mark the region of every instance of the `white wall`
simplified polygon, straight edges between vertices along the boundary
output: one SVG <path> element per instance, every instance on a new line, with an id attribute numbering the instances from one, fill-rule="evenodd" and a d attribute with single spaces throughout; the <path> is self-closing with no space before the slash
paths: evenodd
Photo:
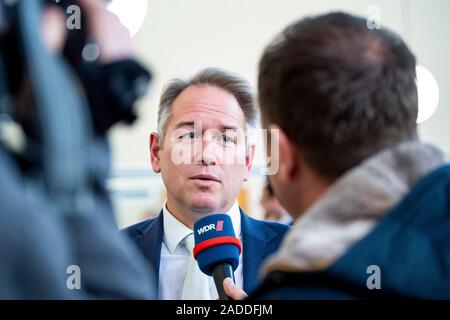
<path id="1" fill-rule="evenodd" d="M 191 75 L 204 66 L 219 66 L 239 73 L 255 85 L 257 73 L 257 64 L 262 51 L 266 44 L 289 23 L 306 15 L 325 13 L 330 11 L 341 10 L 367 17 L 369 5 L 379 5 L 381 12 L 381 21 L 383 25 L 400 34 L 412 48 L 420 63 L 433 73 L 440 87 L 440 101 L 438 109 L 433 117 L 419 127 L 422 139 L 438 144 L 450 152 L 450 130 L 449 126 L 450 114 L 450 93 L 447 89 L 450 83 L 450 1 L 446 0 L 382 0 L 378 1 L 354 0 L 325 1 L 273 0 L 150 0 L 145 24 L 135 37 L 140 58 L 152 68 L 155 76 L 151 92 L 139 105 L 140 120 L 132 128 L 117 126 L 111 135 L 113 146 L 113 166 L 120 169 L 133 168 L 150 172 L 148 149 L 148 135 L 156 126 L 158 95 L 164 83 L 171 78 Z M 139 212 L 144 209 L 157 210 L 162 198 L 160 178 L 149 175 L 146 181 L 137 183 L 134 178 L 123 178 L 121 181 L 137 185 L 146 185 L 159 197 L 138 195 L 134 197 L 118 196 L 114 198 L 118 210 L 119 226 L 125 226 L 143 217 Z M 262 179 L 255 176 L 250 184 L 252 188 L 252 214 L 259 216 L 259 190 Z M 116 181 L 116 186 L 124 185 Z"/>

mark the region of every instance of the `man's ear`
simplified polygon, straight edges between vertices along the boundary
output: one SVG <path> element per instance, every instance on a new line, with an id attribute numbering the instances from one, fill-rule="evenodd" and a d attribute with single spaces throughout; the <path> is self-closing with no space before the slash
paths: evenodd
<path id="1" fill-rule="evenodd" d="M 160 152 L 161 150 L 160 139 L 159 135 L 155 132 L 150 133 L 149 144 L 151 163 L 154 172 L 157 173 L 161 172 L 160 163 Z"/>
<path id="2" fill-rule="evenodd" d="M 284 184 L 292 182 L 292 181 L 300 171 L 300 163 L 299 165 L 300 156 L 299 151 L 295 144 L 289 138 L 283 130 L 279 126 L 275 125 L 271 125 L 267 128 L 271 131 L 271 137 L 276 137 L 278 140 L 278 148 L 275 148 L 275 150 L 271 150 L 272 153 L 277 152 L 279 157 L 275 154 L 271 154 L 270 156 L 274 161 L 278 161 L 278 166 L 277 175 L 280 182 Z M 275 141 L 271 141 L 271 149 Z"/>
<path id="3" fill-rule="evenodd" d="M 250 178 L 252 165 L 254 157 L 255 151 L 255 144 L 249 144 L 245 159 L 246 163 L 246 171 L 244 177 L 244 181 L 246 181 Z"/>

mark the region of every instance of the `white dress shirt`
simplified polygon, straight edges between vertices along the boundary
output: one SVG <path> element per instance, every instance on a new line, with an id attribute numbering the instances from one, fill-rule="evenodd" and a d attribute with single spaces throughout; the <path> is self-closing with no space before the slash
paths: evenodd
<path id="1" fill-rule="evenodd" d="M 163 241 L 161 247 L 161 255 L 159 273 L 159 299 L 166 300 L 179 300 L 182 292 L 184 280 L 186 276 L 189 260 L 189 256 L 184 244 L 184 239 L 193 231 L 178 220 L 167 210 L 166 202 L 163 206 Z M 236 201 L 228 213 L 231 219 L 236 236 L 242 241 L 241 228 L 241 220 L 239 207 Z M 234 274 L 237 286 L 243 288 L 242 252 L 241 253 L 238 266 Z M 209 276 L 209 299 L 218 299 L 218 295 L 213 278 Z"/>

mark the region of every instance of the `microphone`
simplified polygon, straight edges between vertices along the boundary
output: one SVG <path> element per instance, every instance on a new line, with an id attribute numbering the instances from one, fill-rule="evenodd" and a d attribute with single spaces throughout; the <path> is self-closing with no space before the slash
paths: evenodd
<path id="1" fill-rule="evenodd" d="M 223 287 L 223 282 L 226 277 L 230 277 L 235 283 L 234 273 L 239 263 L 239 256 L 242 250 L 241 244 L 239 240 L 235 235 L 231 219 L 227 214 L 211 214 L 199 219 L 194 225 L 194 232 L 195 246 L 193 249 L 193 255 L 197 262 L 201 271 L 207 275 L 213 277 L 218 293 L 220 300 L 230 300 L 226 294 Z"/>

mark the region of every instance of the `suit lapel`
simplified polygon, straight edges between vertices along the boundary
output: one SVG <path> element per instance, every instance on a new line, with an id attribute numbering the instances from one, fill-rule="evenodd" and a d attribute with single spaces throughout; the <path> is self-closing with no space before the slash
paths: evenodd
<path id="1" fill-rule="evenodd" d="M 159 270 L 161 254 L 161 246 L 163 239 L 163 216 L 162 211 L 159 216 L 153 220 L 151 224 L 144 226 L 138 231 L 142 231 L 142 235 L 137 238 L 136 241 L 138 245 L 141 249 L 145 257 L 150 263 L 154 269 L 158 288 L 159 284 Z"/>
<path id="2" fill-rule="evenodd" d="M 252 291 L 257 286 L 258 282 L 259 267 L 266 255 L 266 248 L 267 242 L 271 240 L 267 238 L 264 224 L 255 225 L 255 222 L 241 211 L 241 223 L 243 247 L 243 272 L 244 290 L 248 293 Z"/>

